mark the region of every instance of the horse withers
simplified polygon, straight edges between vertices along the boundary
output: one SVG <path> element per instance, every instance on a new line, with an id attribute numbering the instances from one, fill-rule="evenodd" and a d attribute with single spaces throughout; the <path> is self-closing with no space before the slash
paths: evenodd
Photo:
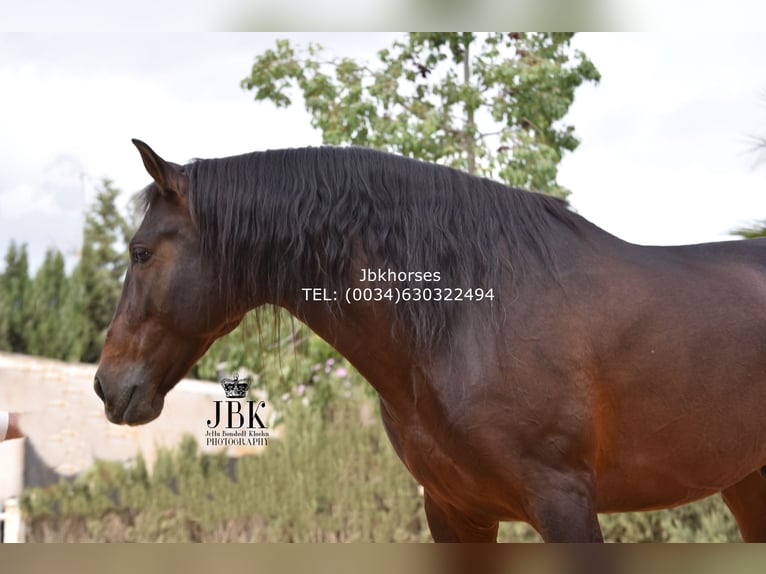
<path id="1" fill-rule="evenodd" d="M 131 262 L 94 382 L 111 423 L 140 425 L 160 416 L 165 396 L 215 341 L 235 327 L 249 310 L 268 303 L 285 308 L 331 344 L 357 368 L 379 394 L 383 422 L 397 454 L 424 489 L 425 512 L 436 541 L 495 541 L 500 520 L 526 520 L 548 541 L 601 541 L 597 513 L 656 509 L 686 503 L 721 491 L 746 540 L 766 540 L 766 482 L 757 474 L 766 461 L 766 242 L 753 240 L 670 247 L 645 247 L 621 241 L 569 210 L 564 202 L 447 168 L 367 149 L 326 147 L 270 151 L 177 165 L 163 160 L 144 143 L 134 141 L 154 182 L 143 191 L 146 214 L 129 247 Z M 310 297 L 316 289 L 330 297 Z"/>

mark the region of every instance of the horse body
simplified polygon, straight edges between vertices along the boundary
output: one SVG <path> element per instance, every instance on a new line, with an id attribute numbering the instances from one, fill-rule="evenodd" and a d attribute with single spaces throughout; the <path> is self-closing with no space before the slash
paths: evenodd
<path id="1" fill-rule="evenodd" d="M 766 245 L 763 241 L 733 242 L 676 247 L 633 246 L 587 225 L 575 242 L 571 236 L 561 240 L 559 279 L 545 289 L 521 290 L 504 311 L 509 318 L 497 345 L 487 345 L 487 323 L 474 313 L 466 313 L 456 330 L 460 337 L 424 364 L 410 354 L 369 348 L 370 342 L 386 341 L 386 333 L 375 333 L 380 316 L 363 312 L 347 323 L 327 332 L 328 317 L 300 317 L 354 363 L 380 393 L 384 425 L 397 453 L 431 498 L 429 517 L 441 512 L 445 517 L 433 528 L 447 539 L 491 539 L 498 520 L 524 520 L 542 529 L 533 500 L 564 487 L 579 488 L 593 498 L 588 513 L 650 510 L 690 502 L 737 484 L 766 463 L 766 418 L 757 415 L 766 398 Z M 591 522 L 585 532 L 569 532 L 582 539 L 595 529 Z M 370 334 L 360 351 L 359 332 Z M 725 302 L 736 298 L 736 313 Z"/>
<path id="2" fill-rule="evenodd" d="M 758 413 L 766 398 L 766 246 L 762 243 L 735 242 L 687 247 L 629 248 L 637 254 L 632 267 L 620 272 L 616 264 L 618 288 L 610 287 L 611 298 L 603 297 L 601 304 L 611 313 L 590 327 L 596 342 L 594 351 L 597 385 L 604 408 L 602 456 L 598 469 L 598 509 L 612 511 L 657 508 L 698 499 L 734 484 L 764 464 L 766 453 L 763 442 L 766 421 Z M 621 266 L 632 259 L 624 257 Z"/>
<path id="3" fill-rule="evenodd" d="M 359 285 L 358 269 L 380 262 L 371 245 L 386 257 L 389 230 L 372 242 L 357 225 L 340 223 L 332 211 L 315 234 L 279 243 L 287 251 L 297 244 L 312 244 L 301 279 L 285 288 L 292 276 L 284 275 L 223 306 L 210 299 L 221 277 L 204 268 L 204 232 L 193 238 L 202 215 L 187 203 L 188 182 L 182 168 L 166 163 L 139 141 L 142 158 L 156 184 L 146 217 L 131 246 L 134 260 L 105 348 L 94 385 L 112 422 L 143 423 L 160 414 L 162 397 L 214 340 L 232 328 L 248 309 L 267 302 L 285 307 L 342 353 L 379 392 L 383 424 L 399 457 L 424 488 L 426 514 L 435 540 L 488 541 L 496 539 L 498 520 L 528 521 L 549 541 L 601 540 L 596 513 L 668 507 L 722 491 L 746 540 L 766 540 L 766 482 L 755 475 L 766 462 L 765 421 L 760 411 L 766 400 L 766 243 L 757 240 L 677 247 L 641 247 L 621 241 L 574 214 L 562 214 L 551 200 L 522 197 L 528 219 L 544 222 L 515 236 L 520 243 L 544 228 L 545 243 L 530 242 L 534 257 L 500 241 L 490 259 L 507 262 L 498 271 L 473 278 L 494 281 L 491 285 L 449 285 L 453 287 L 491 287 L 502 296 L 491 302 L 454 303 L 441 324 L 450 332 L 424 347 L 393 304 L 369 302 L 343 306 L 301 300 L 299 288 L 323 279 L 328 262 L 311 263 L 337 251 L 347 257 L 350 285 Z M 147 373 L 153 334 L 170 334 L 181 348 L 174 366 Z M 178 312 L 176 291 L 186 284 L 197 303 L 194 314 Z M 454 238 L 439 244 L 439 261 L 450 267 Z M 339 249 L 320 238 L 342 233 L 354 236 Z M 358 217 L 369 217 L 370 227 L 381 226 L 367 206 L 354 204 Z M 159 271 L 183 253 L 188 267 L 173 265 L 171 278 Z M 391 233 L 412 234 L 409 222 L 391 222 Z M 443 222 L 477 215 L 464 210 L 457 214 L 436 214 Z M 359 177 L 359 166 L 354 164 L 342 178 Z M 260 206 L 250 197 L 241 208 L 257 210 Z M 165 228 L 160 239 L 151 240 L 150 229 Z M 143 262 L 142 248 L 161 261 Z M 478 257 L 488 250 L 477 238 Z M 503 224 L 489 218 L 486 226 L 501 228 Z M 311 210 L 315 198 L 299 198 Z M 235 260 L 234 266 L 261 264 Z M 429 209 L 441 210 L 437 200 Z"/>

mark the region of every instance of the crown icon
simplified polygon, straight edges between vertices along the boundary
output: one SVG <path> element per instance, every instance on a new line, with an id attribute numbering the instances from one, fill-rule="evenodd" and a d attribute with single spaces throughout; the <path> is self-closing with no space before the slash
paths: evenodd
<path id="1" fill-rule="evenodd" d="M 239 374 L 235 373 L 232 378 L 221 378 L 220 383 L 224 390 L 226 398 L 240 399 L 245 398 L 249 384 L 249 378 L 239 379 Z"/>

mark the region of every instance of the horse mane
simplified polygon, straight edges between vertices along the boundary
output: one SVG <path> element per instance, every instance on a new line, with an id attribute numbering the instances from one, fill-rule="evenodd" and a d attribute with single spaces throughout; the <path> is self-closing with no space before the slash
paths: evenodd
<path id="1" fill-rule="evenodd" d="M 439 283 L 397 282 L 398 287 L 494 288 L 495 300 L 482 303 L 446 302 L 391 304 L 396 324 L 402 327 L 416 349 L 427 350 L 443 339 L 460 307 L 499 303 L 501 276 L 517 282 L 535 269 L 555 275 L 556 264 L 550 241 L 560 222 L 575 228 L 579 220 L 562 200 L 525 191 L 445 167 L 370 149 L 327 147 L 274 150 L 216 159 L 195 160 L 183 168 L 189 179 L 188 197 L 191 214 L 199 230 L 203 260 L 211 263 L 220 280 L 221 295 L 231 306 L 254 300 L 255 290 L 266 288 L 275 302 L 300 300 L 302 287 L 321 287 L 340 294 L 351 285 L 351 276 L 360 274 L 359 264 L 360 248 L 365 267 L 405 271 L 440 271 Z"/>

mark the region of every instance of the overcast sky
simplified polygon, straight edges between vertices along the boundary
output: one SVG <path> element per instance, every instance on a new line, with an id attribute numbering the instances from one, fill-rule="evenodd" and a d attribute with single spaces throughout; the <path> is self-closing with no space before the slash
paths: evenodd
<path id="1" fill-rule="evenodd" d="M 149 182 L 130 138 L 141 138 L 167 159 L 182 163 L 195 157 L 215 157 L 262 149 L 321 144 L 302 106 L 277 111 L 271 104 L 257 103 L 238 86 L 258 53 L 273 46 L 275 38 L 287 36 L 300 43 L 317 40 L 335 54 L 373 60 L 376 51 L 390 43 L 394 34 L 270 33 L 238 34 L 4 34 L 0 38 L 0 255 L 4 254 L 11 239 L 28 243 L 33 267 L 37 267 L 48 245 L 73 255 L 79 248 L 84 210 L 100 177 L 112 178 L 126 198 Z M 603 74 L 599 86 L 581 86 L 567 120 L 575 126 L 582 145 L 562 162 L 559 181 L 573 191 L 572 205 L 585 217 L 625 240 L 652 245 L 724 240 L 731 229 L 756 218 L 766 218 L 766 165 L 756 169 L 751 137 L 766 134 L 766 34 L 694 34 L 670 33 L 579 34 L 574 45 L 586 52 Z"/>

